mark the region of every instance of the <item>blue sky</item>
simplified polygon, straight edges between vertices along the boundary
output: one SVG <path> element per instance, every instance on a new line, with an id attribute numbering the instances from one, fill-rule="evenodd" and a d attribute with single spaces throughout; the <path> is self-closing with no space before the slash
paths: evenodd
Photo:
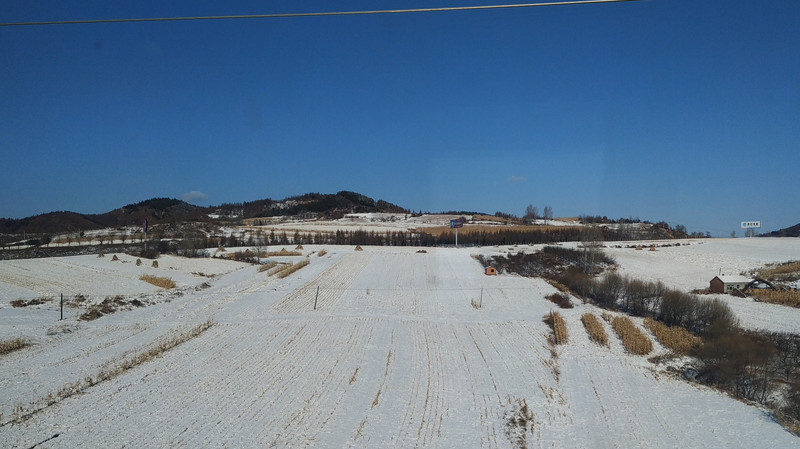
<path id="1" fill-rule="evenodd" d="M 17 218 L 57 210 L 97 213 L 153 197 L 188 197 L 201 206 L 349 189 L 417 211 L 470 210 L 523 214 L 526 205 L 551 206 L 555 216 L 602 215 L 663 221 L 726 237 L 744 220 L 762 220 L 765 232 L 800 223 L 800 2 L 793 0 L 762 2 L 734 0 L 644 0 L 621 3 L 452 12 L 243 20 L 0 27 L 0 144 L 2 149 L 0 217 Z M 33 0 L 3 4 L 1 22 L 272 13 L 499 4 L 491 1 L 273 1 L 73 2 Z"/>

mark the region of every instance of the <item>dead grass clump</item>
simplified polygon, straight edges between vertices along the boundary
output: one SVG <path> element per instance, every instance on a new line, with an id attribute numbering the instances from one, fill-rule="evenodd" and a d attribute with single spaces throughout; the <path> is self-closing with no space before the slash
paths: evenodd
<path id="1" fill-rule="evenodd" d="M 568 294 L 559 292 L 560 293 L 554 293 L 547 296 L 545 298 L 554 303 L 563 309 L 568 309 L 573 308 L 573 304 L 571 302 Z"/>
<path id="2" fill-rule="evenodd" d="M 359 245 L 358 244 L 355 248 L 355 251 L 363 251 L 363 248 Z"/>
<path id="3" fill-rule="evenodd" d="M 151 263 L 152 268 L 158 268 L 159 266 L 157 260 L 153 260 L 152 265 Z"/>
<path id="4" fill-rule="evenodd" d="M 137 266 L 141 266 L 142 264 L 142 263 L 141 259 L 137 258 L 136 260 L 136 264 Z"/>
<path id="5" fill-rule="evenodd" d="M 176 287 L 176 283 L 172 279 L 164 277 L 159 277 L 151 275 L 141 275 L 140 280 L 144 281 L 158 287 L 169 289 Z"/>
<path id="6" fill-rule="evenodd" d="M 327 254 L 327 251 L 325 249 L 318 251 L 318 257 L 321 257 Z"/>
<path id="7" fill-rule="evenodd" d="M 550 326 L 553 331 L 553 342 L 556 344 L 563 344 L 567 343 L 568 337 L 567 329 L 565 321 L 561 315 L 557 312 L 551 312 L 543 317 L 543 322 Z"/>
<path id="8" fill-rule="evenodd" d="M 271 269 L 277 266 L 278 264 L 279 263 L 273 261 L 260 265 L 258 269 L 259 272 L 263 272 Z"/>
<path id="9" fill-rule="evenodd" d="M 111 261 L 119 261 L 118 255 L 114 254 L 111 259 Z"/>
<path id="10" fill-rule="evenodd" d="M 104 258 L 105 256 L 105 255 L 102 251 L 100 252 L 99 252 L 97 257 L 100 258 Z"/>
<path id="11" fill-rule="evenodd" d="M 479 301 L 473 298 L 471 300 L 471 304 L 473 308 L 478 309 L 480 309 L 480 305 Z"/>
<path id="12" fill-rule="evenodd" d="M 652 351 L 652 342 L 642 331 L 638 329 L 628 317 L 618 316 L 611 319 L 611 325 L 621 340 L 624 348 L 630 353 L 638 355 L 646 355 Z"/>
<path id="13" fill-rule="evenodd" d="M 302 250 L 304 249 L 302 245 L 303 244 L 298 244 L 295 248 L 295 250 Z"/>
<path id="14" fill-rule="evenodd" d="M 781 291 L 777 290 L 757 289 L 751 289 L 746 292 L 762 301 L 791 307 L 800 308 L 800 291 L 791 291 L 787 290 Z"/>
<path id="15" fill-rule="evenodd" d="M 218 247 L 217 251 L 220 252 L 224 252 L 228 251 L 223 247 L 221 246 L 219 247 Z"/>
<path id="16" fill-rule="evenodd" d="M 307 258 L 302 261 L 292 264 L 283 270 L 278 273 L 278 278 L 284 278 L 288 276 L 302 268 L 310 264 Z"/>
<path id="17" fill-rule="evenodd" d="M 603 346 L 608 346 L 608 337 L 603 325 L 595 315 L 590 313 L 586 313 L 582 315 L 581 319 L 591 340 Z"/>
<path id="18" fill-rule="evenodd" d="M 648 317 L 644 319 L 644 325 L 655 337 L 662 345 L 680 355 L 686 355 L 694 348 L 699 346 L 702 342 L 700 338 L 692 334 L 682 327 L 669 327 L 662 323 Z"/>
<path id="19" fill-rule="evenodd" d="M 421 254 L 426 254 L 427 252 L 426 250 L 422 249 L 415 252 Z"/>
<path id="20" fill-rule="evenodd" d="M 0 355 L 4 355 L 12 352 L 18 350 L 25 348 L 31 344 L 28 340 L 21 338 L 12 338 L 14 339 L 0 340 Z"/>
<path id="21" fill-rule="evenodd" d="M 10 301 L 12 307 L 19 308 L 24 307 L 44 304 L 48 302 L 52 302 L 54 298 L 50 297 L 39 297 L 41 298 L 36 298 L 28 300 L 19 299 Z"/>

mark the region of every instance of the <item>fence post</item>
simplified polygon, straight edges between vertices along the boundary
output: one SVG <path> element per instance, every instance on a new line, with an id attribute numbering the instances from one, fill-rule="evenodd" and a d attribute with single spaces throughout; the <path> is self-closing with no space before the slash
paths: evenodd
<path id="1" fill-rule="evenodd" d="M 63 291 L 60 296 L 60 320 L 63 320 Z"/>
<path id="2" fill-rule="evenodd" d="M 480 300 L 479 304 L 479 308 L 482 308 L 482 302 L 483 292 L 483 288 L 481 288 Z"/>
<path id="3" fill-rule="evenodd" d="M 319 294 L 319 285 L 317 288 L 315 300 L 314 305 L 314 310 L 316 310 L 317 306 L 317 302 Z"/>

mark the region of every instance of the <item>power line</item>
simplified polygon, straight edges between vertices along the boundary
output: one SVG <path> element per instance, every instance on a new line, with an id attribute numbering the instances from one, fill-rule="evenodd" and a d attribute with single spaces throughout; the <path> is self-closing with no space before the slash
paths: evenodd
<path id="1" fill-rule="evenodd" d="M 411 13 L 462 11 L 519 8 L 550 6 L 629 2 L 638 0 L 576 0 L 572 1 L 550 2 L 492 5 L 405 9 L 344 11 L 271 14 L 226 15 L 206 16 L 165 17 L 145 18 L 99 19 L 49 21 L 13 22 L 0 23 L 0 26 L 8 27 L 13 26 L 69 25 L 76 24 L 119 23 L 209 20 L 256 19 L 332 16 L 367 15 Z"/>

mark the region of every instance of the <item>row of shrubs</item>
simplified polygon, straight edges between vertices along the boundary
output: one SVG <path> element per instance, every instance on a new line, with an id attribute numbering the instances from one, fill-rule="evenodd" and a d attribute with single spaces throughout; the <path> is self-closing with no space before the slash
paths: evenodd
<path id="1" fill-rule="evenodd" d="M 703 299 L 695 295 L 668 288 L 661 282 L 650 282 L 633 279 L 612 272 L 599 279 L 593 278 L 575 267 L 571 267 L 556 278 L 557 282 L 566 286 L 577 296 L 610 310 L 620 310 L 635 316 L 651 317 L 669 326 L 680 326 L 697 335 L 704 333 L 713 324 L 722 328 L 735 328 L 738 324 L 738 319 L 728 305 L 720 299 Z"/>

